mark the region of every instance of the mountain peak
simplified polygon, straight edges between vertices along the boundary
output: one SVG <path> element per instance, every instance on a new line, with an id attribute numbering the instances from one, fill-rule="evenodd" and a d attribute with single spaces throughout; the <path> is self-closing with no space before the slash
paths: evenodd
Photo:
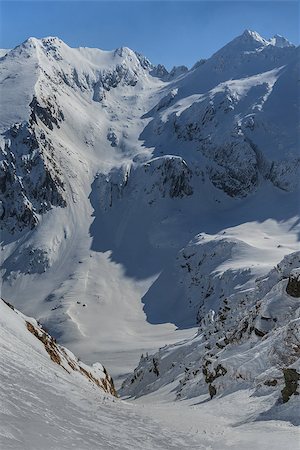
<path id="1" fill-rule="evenodd" d="M 282 48 L 287 47 L 294 47 L 294 45 L 284 37 L 278 34 L 277 33 L 274 37 L 270 39 L 270 43 L 275 46 L 278 47 Z"/>
<path id="2" fill-rule="evenodd" d="M 66 45 L 60 38 L 53 36 L 48 36 L 46 37 L 41 39 L 41 42 L 44 44 L 60 45 L 62 44 Z"/>
<path id="3" fill-rule="evenodd" d="M 128 47 L 118 47 L 114 52 L 115 55 L 118 56 L 123 57 L 130 56 L 131 56 L 135 53 Z"/>
<path id="4" fill-rule="evenodd" d="M 264 45 L 268 43 L 267 42 L 260 34 L 255 31 L 247 29 L 246 29 L 240 37 L 243 41 L 251 42 L 255 41 L 259 43 Z"/>
<path id="5" fill-rule="evenodd" d="M 255 31 L 247 29 L 241 34 L 228 43 L 214 54 L 219 56 L 229 52 L 229 53 L 234 55 L 238 55 L 242 52 L 256 51 L 255 50 L 266 46 L 271 44 L 261 36 Z"/>
<path id="6" fill-rule="evenodd" d="M 152 68 L 152 65 L 150 61 L 143 55 L 133 50 L 128 47 L 121 47 L 114 50 L 114 56 L 122 58 L 124 60 L 135 61 L 144 69 L 148 70 Z"/>
<path id="7" fill-rule="evenodd" d="M 16 47 L 16 48 L 19 47 L 33 47 L 31 46 L 35 47 L 38 42 L 38 39 L 34 37 L 30 37 L 28 38 L 23 42 Z"/>
<path id="8" fill-rule="evenodd" d="M 21 45 L 24 46 L 35 46 L 38 44 L 44 44 L 42 45 L 49 44 L 54 44 L 58 45 L 63 44 L 63 41 L 57 37 L 52 36 L 48 36 L 43 38 L 30 37 L 25 40 Z"/>
<path id="9" fill-rule="evenodd" d="M 23 43 L 17 46 L 16 46 L 14 50 L 18 52 L 23 51 L 31 53 L 32 51 L 37 49 L 38 48 L 51 49 L 55 49 L 57 52 L 57 49 L 61 47 L 66 45 L 62 40 L 57 37 L 53 37 L 49 36 L 49 37 L 42 38 L 30 37 L 26 39 Z"/>

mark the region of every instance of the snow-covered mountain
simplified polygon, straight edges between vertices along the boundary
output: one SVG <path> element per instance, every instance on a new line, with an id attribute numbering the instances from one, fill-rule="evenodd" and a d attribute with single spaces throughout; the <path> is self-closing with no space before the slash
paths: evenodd
<path id="1" fill-rule="evenodd" d="M 1 206 L 2 296 L 27 315 L 34 316 L 62 344 L 68 347 L 87 363 L 102 360 L 119 384 L 132 371 L 142 353 L 152 353 L 165 344 L 170 345 L 153 356 L 144 357 L 135 372 L 125 382 L 122 392 L 136 396 L 174 386 L 178 399 L 202 395 L 217 397 L 242 387 L 280 399 L 285 377 L 299 372 L 293 352 L 297 353 L 297 299 L 284 291 L 291 268 L 298 268 L 299 234 L 299 49 L 280 36 L 266 40 L 255 32 L 246 31 L 206 60 L 200 60 L 189 70 L 182 66 L 173 68 L 169 73 L 162 65 L 154 66 L 143 56 L 127 48 L 108 51 L 86 48 L 70 48 L 58 38 L 29 39 L 0 58 L 0 192 Z M 279 342 L 288 339 L 289 343 L 278 350 L 280 355 L 275 352 Z M 294 405 L 297 386 L 288 403 Z"/>

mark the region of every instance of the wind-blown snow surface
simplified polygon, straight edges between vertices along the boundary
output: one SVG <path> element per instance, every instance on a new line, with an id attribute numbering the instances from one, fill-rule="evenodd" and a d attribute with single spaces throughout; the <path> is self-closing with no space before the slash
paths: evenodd
<path id="1" fill-rule="evenodd" d="M 125 47 L 111 52 L 88 48 L 72 49 L 57 38 L 30 39 L 6 54 L 0 61 L 0 88 L 1 164 L 0 171 L 2 239 L 2 295 L 24 312 L 37 318 L 61 342 L 88 363 L 101 360 L 119 384 L 138 362 L 141 353 L 157 351 L 157 347 L 192 338 L 205 314 L 211 310 L 218 314 L 219 298 L 255 289 L 257 277 L 262 278 L 287 255 L 299 250 L 299 50 L 279 36 L 267 41 L 254 32 L 246 31 L 207 60 L 198 62 L 191 70 L 176 68 L 169 75 L 162 66 L 153 67 L 147 59 Z M 245 303 L 246 314 L 250 314 L 253 303 Z"/>

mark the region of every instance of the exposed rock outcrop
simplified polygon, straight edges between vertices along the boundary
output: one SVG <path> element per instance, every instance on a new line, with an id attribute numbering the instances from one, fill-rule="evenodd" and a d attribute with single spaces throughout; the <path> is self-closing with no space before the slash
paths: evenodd
<path id="1" fill-rule="evenodd" d="M 66 199 L 63 175 L 56 159 L 54 148 L 50 140 L 46 138 L 43 130 L 29 125 L 15 124 L 6 134 L 6 145 L 0 150 L 2 157 L 0 164 L 0 189 L 1 211 L 1 228 L 6 228 L 11 232 L 23 229 L 27 227 L 33 228 L 38 223 L 39 215 L 48 211 L 54 206 L 66 207 Z"/>
<path id="2" fill-rule="evenodd" d="M 291 273 L 289 277 L 286 289 L 286 291 L 290 296 L 298 298 L 300 297 L 300 269 L 294 269 Z"/>
<path id="3" fill-rule="evenodd" d="M 300 374 L 293 368 L 284 368 L 283 370 L 285 385 L 284 389 L 281 391 L 282 395 L 282 399 L 284 403 L 288 402 L 292 395 L 299 395 L 299 393 L 297 390 L 298 386 L 298 382 L 300 379 Z"/>
<path id="4" fill-rule="evenodd" d="M 55 339 L 50 335 L 33 319 L 24 316 L 10 304 L 0 298 L 0 303 L 5 303 L 18 317 L 24 324 L 29 332 L 43 344 L 45 350 L 49 356 L 53 363 L 57 364 L 70 374 L 73 372 L 78 372 L 90 382 L 94 384 L 103 391 L 117 397 L 117 393 L 114 386 L 113 380 L 106 370 L 100 363 L 96 363 L 91 366 L 86 365 L 75 357 L 73 353 L 57 343 Z M 5 323 L 6 317 L 5 313 L 2 319 Z"/>

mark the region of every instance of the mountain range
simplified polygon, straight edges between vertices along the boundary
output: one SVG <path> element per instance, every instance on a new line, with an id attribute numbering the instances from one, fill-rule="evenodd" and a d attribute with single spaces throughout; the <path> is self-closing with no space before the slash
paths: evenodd
<path id="1" fill-rule="evenodd" d="M 300 376 L 300 352 L 299 143 L 299 49 L 279 34 L 268 40 L 253 31 L 247 30 L 206 60 L 200 60 L 190 69 L 180 65 L 169 72 L 163 65 L 155 66 L 144 56 L 126 47 L 108 51 L 91 48 L 71 48 L 57 37 L 30 38 L 16 48 L 0 52 L 0 189 L 2 297 L 23 313 L 14 312 L 3 302 L 2 324 L 14 338 L 36 348 L 26 326 L 22 326 L 22 336 L 18 335 L 22 320 L 34 327 L 34 333 L 57 341 L 64 358 L 71 358 L 80 387 L 87 383 L 78 378 L 96 361 L 101 361 L 113 377 L 120 396 L 156 402 L 160 397 L 173 404 L 199 400 L 217 405 L 234 395 L 246 396 L 253 399 L 253 407 L 244 418 L 244 422 L 269 421 L 299 425 L 297 389 Z M 38 362 L 32 354 L 28 378 Z M 279 445 L 283 436 L 275 426 Z M 179 436 L 175 448 L 184 448 Z M 113 384 L 108 395 L 117 393 Z M 235 448 L 229 439 L 227 448 Z M 97 367 L 103 375 L 103 365 Z"/>

